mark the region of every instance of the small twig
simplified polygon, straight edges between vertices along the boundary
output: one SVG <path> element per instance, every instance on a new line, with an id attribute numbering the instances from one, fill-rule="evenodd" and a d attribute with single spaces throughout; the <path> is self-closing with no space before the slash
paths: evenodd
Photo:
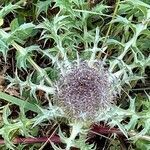
<path id="1" fill-rule="evenodd" d="M 53 137 L 55 133 L 58 128 L 58 126 L 57 126 L 50 136 L 49 138 L 48 136 L 48 140 L 42 145 L 42 148 L 41 146 L 39 150 L 42 150 L 48 142 L 50 142 L 52 137 Z M 55 126 L 54 124 L 53 128 Z"/>
<path id="2" fill-rule="evenodd" d="M 14 145 L 15 144 L 21 144 L 19 143 L 27 144 L 40 143 L 48 141 L 50 144 L 50 141 L 56 143 L 60 143 L 61 142 L 59 137 L 55 135 L 56 136 L 52 136 L 49 140 L 49 137 L 45 137 L 31 138 L 16 138 L 12 141 Z M 4 140 L 1 139 L 0 141 L 0 145 L 1 145 L 5 144 Z"/>
<path id="3" fill-rule="evenodd" d="M 141 91 L 150 90 L 150 87 L 146 87 L 144 88 L 139 88 L 131 89 L 131 91 Z"/>
<path id="4" fill-rule="evenodd" d="M 6 33 L 6 31 L 10 31 L 12 29 L 10 27 L 6 27 L 2 29 L 5 31 Z"/>
<path id="5" fill-rule="evenodd" d="M 118 135 L 123 135 L 123 133 L 119 130 L 115 128 L 111 128 L 103 126 L 97 125 L 93 125 L 92 129 L 91 130 L 91 131 L 96 133 L 105 134 L 116 133 Z"/>

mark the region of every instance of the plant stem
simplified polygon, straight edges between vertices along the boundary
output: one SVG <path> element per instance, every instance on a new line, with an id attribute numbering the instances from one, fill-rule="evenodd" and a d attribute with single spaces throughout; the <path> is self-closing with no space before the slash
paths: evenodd
<path id="1" fill-rule="evenodd" d="M 76 122 L 72 124 L 72 129 L 71 134 L 69 138 L 65 140 L 66 144 L 66 150 L 70 150 L 71 147 L 74 146 L 73 143 L 77 135 L 80 133 L 83 126 L 84 125 L 80 122 Z"/>
<path id="2" fill-rule="evenodd" d="M 110 22 L 107 32 L 105 36 L 105 37 L 102 47 L 102 49 L 105 45 L 109 34 L 112 26 L 112 22 L 111 22 Z M 114 20 L 115 16 L 117 13 L 118 8 L 119 6 L 120 0 L 117 0 L 117 1 L 114 12 L 112 18 L 112 20 L 110 21 Z M 101 57 L 101 53 L 100 51 L 97 57 L 99 59 Z"/>
<path id="3" fill-rule="evenodd" d="M 49 142 L 60 143 L 60 138 L 57 136 L 52 136 L 51 138 L 47 137 L 43 137 L 33 138 L 27 137 L 29 138 L 16 138 L 12 141 L 14 145 L 15 144 L 20 144 L 21 143 L 26 144 L 41 143 L 48 141 Z M 6 144 L 5 143 L 5 141 L 1 139 L 0 141 L 0 145 Z"/>

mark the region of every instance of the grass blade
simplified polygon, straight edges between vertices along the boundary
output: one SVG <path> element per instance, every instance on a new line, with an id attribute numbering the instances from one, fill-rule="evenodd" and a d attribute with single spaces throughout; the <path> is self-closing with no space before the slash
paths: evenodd
<path id="1" fill-rule="evenodd" d="M 30 103 L 26 101 L 24 101 L 18 98 L 12 96 L 0 91 L 0 99 L 6 100 L 8 102 L 12 102 L 10 103 L 15 104 L 21 107 L 24 107 L 25 109 L 33 111 L 37 113 L 41 113 L 40 109 L 35 105 Z"/>

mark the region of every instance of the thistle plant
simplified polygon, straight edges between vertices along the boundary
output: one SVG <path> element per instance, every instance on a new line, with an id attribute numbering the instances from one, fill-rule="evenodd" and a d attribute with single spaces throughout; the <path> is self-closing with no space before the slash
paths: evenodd
<path id="1" fill-rule="evenodd" d="M 37 137 L 43 133 L 48 133 L 47 128 L 49 129 L 50 123 L 54 127 L 59 126 L 53 130 L 59 135 L 61 142 L 65 144 L 64 148 L 68 150 L 74 147 L 84 150 L 98 149 L 95 141 L 92 145 L 88 144 L 87 139 L 90 140 L 88 133 L 94 123 L 98 124 L 102 122 L 110 128 L 114 128 L 122 133 L 125 137 L 123 145 L 126 145 L 126 140 L 130 139 L 128 148 L 133 146 L 143 149 L 149 148 L 147 143 L 150 141 L 150 115 L 149 76 L 150 59 L 149 52 L 150 5 L 148 0 L 136 0 L 136 4 L 133 0 L 118 0 L 110 5 L 110 1 L 105 0 L 101 1 L 67 0 L 57 0 L 49 1 L 35 0 L 30 2 L 25 0 L 15 1 L 8 0 L 0 4 L 0 63 L 0 67 L 4 67 L 8 64 L 8 68 L 2 76 L 0 70 L 0 87 L 0 98 L 7 101 L 8 104 L 2 102 L 0 109 L 2 118 L 0 129 L 0 134 L 4 139 L 7 148 L 14 149 L 19 148 L 13 144 L 13 139 L 21 136 L 28 137 L 32 136 Z M 18 116 L 14 116 L 13 111 L 9 108 L 15 108 L 10 104 L 18 105 Z M 51 142 L 51 148 L 57 150 L 62 148 Z M 122 144 L 117 135 L 109 138 Z M 26 148 L 43 149 L 36 144 L 32 147 L 28 144 Z M 61 122 L 69 126 L 66 131 L 62 129 Z M 116 149 L 116 145 L 109 142 L 114 149 Z M 117 149 L 122 149 L 118 145 Z M 16 89 L 14 93 L 12 89 Z M 29 110 L 32 112 L 30 115 Z"/>
<path id="2" fill-rule="evenodd" d="M 96 62 L 91 66 L 89 66 L 88 62 L 84 61 L 80 61 L 77 63 L 72 63 L 74 64 L 63 73 L 65 74 L 61 74 L 60 78 L 57 82 L 56 87 L 56 102 L 58 106 L 63 107 L 64 111 L 66 111 L 66 115 L 70 118 L 78 120 L 86 120 L 86 121 L 90 120 L 91 124 L 94 119 L 96 115 L 98 110 L 105 111 L 111 104 L 113 100 L 113 90 L 111 87 L 111 83 L 109 79 L 109 75 L 108 70 L 104 69 L 102 62 Z"/>
<path id="3" fill-rule="evenodd" d="M 98 62 L 96 61 L 93 63 L 88 62 L 84 61 L 78 61 L 76 62 L 75 62 L 64 70 L 56 84 L 56 91 L 55 95 L 56 95 L 55 99 L 57 106 L 59 106 L 64 110 L 65 114 L 70 121 L 71 123 L 72 129 L 70 137 L 66 139 L 62 136 L 61 136 L 63 140 L 67 144 L 66 149 L 66 150 L 70 150 L 71 146 L 75 146 L 73 142 L 71 141 L 75 141 L 76 136 L 80 133 L 83 133 L 83 127 L 86 128 L 94 122 L 97 114 L 99 110 L 102 112 L 107 110 L 110 107 L 113 100 L 113 91 L 109 77 L 108 70 L 104 69 L 102 62 Z"/>

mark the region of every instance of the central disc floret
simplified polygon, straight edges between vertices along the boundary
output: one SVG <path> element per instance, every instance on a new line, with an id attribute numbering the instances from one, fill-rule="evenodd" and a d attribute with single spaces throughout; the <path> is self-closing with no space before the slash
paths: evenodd
<path id="1" fill-rule="evenodd" d="M 57 83 L 57 90 L 56 95 L 58 100 L 57 101 L 58 105 L 61 106 L 68 116 L 77 119 L 93 119 L 94 116 L 95 118 L 96 113 L 99 109 L 104 110 L 112 101 L 112 94 L 110 90 L 110 83 L 108 79 L 108 74 L 100 64 L 98 64 L 96 68 L 92 67 L 89 67 L 87 63 L 86 62 L 82 62 L 79 66 L 73 66 L 73 68 L 67 71 L 65 75 L 61 77 L 59 81 Z"/>

